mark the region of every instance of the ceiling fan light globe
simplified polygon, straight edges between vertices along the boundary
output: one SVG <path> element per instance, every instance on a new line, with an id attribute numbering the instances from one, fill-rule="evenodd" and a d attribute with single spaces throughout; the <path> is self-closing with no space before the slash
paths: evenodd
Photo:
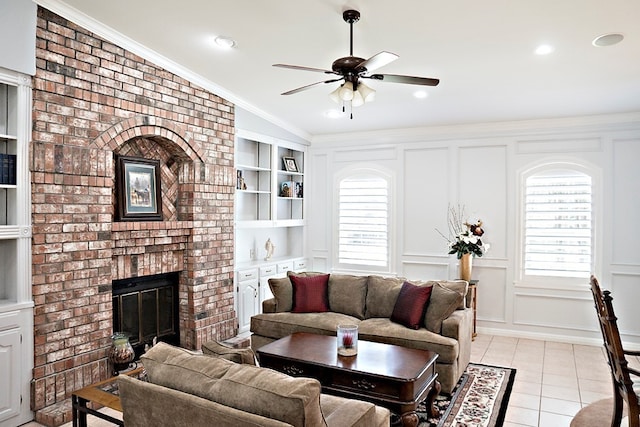
<path id="1" fill-rule="evenodd" d="M 364 104 L 365 100 L 362 95 L 360 91 L 360 88 L 353 93 L 352 106 L 353 107 L 358 107 Z"/>
<path id="2" fill-rule="evenodd" d="M 350 101 L 353 99 L 354 93 L 353 88 L 353 84 L 350 82 L 346 82 L 342 87 L 339 92 L 339 93 L 341 100 L 346 101 Z"/>
<path id="3" fill-rule="evenodd" d="M 371 102 L 375 99 L 375 95 L 376 91 L 362 83 L 361 82 L 358 86 L 357 92 L 359 92 L 365 102 Z"/>
<path id="4" fill-rule="evenodd" d="M 329 98 L 334 102 L 338 104 L 339 104 L 343 101 L 342 100 L 340 96 L 340 90 L 342 89 L 342 85 L 341 85 L 329 94 Z"/>

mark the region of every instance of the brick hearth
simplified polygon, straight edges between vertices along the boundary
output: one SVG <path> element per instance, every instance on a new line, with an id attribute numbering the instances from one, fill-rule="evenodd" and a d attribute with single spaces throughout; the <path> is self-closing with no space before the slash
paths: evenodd
<path id="1" fill-rule="evenodd" d="M 233 168 L 234 105 L 44 9 L 38 8 L 37 71 L 34 81 L 33 137 L 31 151 L 33 246 L 33 296 L 35 303 L 35 355 L 31 404 L 38 422 L 52 426 L 70 421 L 69 400 L 72 391 L 109 376 L 106 355 L 112 332 L 111 280 L 168 272 L 180 272 L 179 289 L 180 342 L 183 347 L 197 349 L 208 339 L 224 340 L 236 335 L 237 323 L 233 305 L 233 196 L 236 178 Z M 115 222 L 115 154 L 160 160 L 163 220 L 150 222 Z"/>

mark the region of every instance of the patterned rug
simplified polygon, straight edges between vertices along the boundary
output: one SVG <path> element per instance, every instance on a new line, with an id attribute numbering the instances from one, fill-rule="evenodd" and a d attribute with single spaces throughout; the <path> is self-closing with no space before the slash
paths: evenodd
<path id="1" fill-rule="evenodd" d="M 503 425 L 505 415 L 515 376 L 516 370 L 512 368 L 506 368 L 476 364 L 469 364 L 463 375 L 453 391 L 451 395 L 442 394 L 437 398 L 435 403 L 441 414 L 438 418 L 432 418 L 427 415 L 424 403 L 420 405 L 417 410 L 419 421 L 418 427 L 498 427 Z"/>

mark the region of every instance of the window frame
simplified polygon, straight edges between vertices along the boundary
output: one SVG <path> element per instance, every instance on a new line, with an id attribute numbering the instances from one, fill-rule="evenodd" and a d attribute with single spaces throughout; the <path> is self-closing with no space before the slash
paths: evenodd
<path id="1" fill-rule="evenodd" d="M 335 183 L 334 187 L 336 190 L 334 201 L 333 253 L 333 270 L 354 273 L 381 273 L 390 274 L 394 270 L 392 265 L 394 244 L 392 237 L 393 225 L 393 202 L 394 184 L 393 175 L 389 172 L 368 167 L 352 167 L 335 175 Z M 385 180 L 387 184 L 387 240 L 386 244 L 387 248 L 386 266 L 376 266 L 365 264 L 360 264 L 340 263 L 339 251 L 340 241 L 340 185 L 343 180 L 348 179 L 356 179 L 363 177 L 373 177 Z"/>
<path id="2" fill-rule="evenodd" d="M 548 159 L 520 170 L 518 174 L 518 193 L 516 210 L 517 214 L 516 231 L 516 261 L 515 268 L 516 284 L 542 288 L 574 290 L 578 287 L 588 285 L 588 277 L 570 277 L 538 275 L 525 275 L 526 220 L 526 203 L 527 179 L 534 175 L 553 170 L 565 170 L 582 173 L 591 177 L 591 225 L 592 229 L 591 236 L 591 274 L 599 274 L 599 268 L 601 261 L 602 251 L 600 247 L 602 228 L 601 224 L 602 212 L 602 184 L 601 169 L 585 161 L 580 161 L 564 159 Z"/>

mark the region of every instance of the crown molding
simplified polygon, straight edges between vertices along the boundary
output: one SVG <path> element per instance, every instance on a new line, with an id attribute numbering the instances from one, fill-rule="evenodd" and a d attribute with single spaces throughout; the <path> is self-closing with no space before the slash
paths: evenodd
<path id="1" fill-rule="evenodd" d="M 71 6 L 59 0 L 33 0 L 36 4 L 57 14 L 92 32 L 96 35 L 125 49 L 197 85 L 266 120 L 297 136 L 307 140 L 311 140 L 311 135 L 304 131 L 260 109 L 249 102 L 215 83 L 128 37 Z"/>
<path id="2" fill-rule="evenodd" d="M 560 118 L 481 123 L 469 123 L 453 125 L 433 126 L 413 128 L 391 129 L 375 131 L 344 133 L 319 135 L 312 138 L 312 145 L 322 144 L 328 146 L 334 144 L 354 143 L 379 144 L 432 141 L 436 140 L 493 138 L 498 137 L 511 137 L 524 135 L 528 137 L 562 133 L 590 132 L 598 130 L 640 130 L 640 112 L 630 112 L 628 113 L 584 116 Z"/>

